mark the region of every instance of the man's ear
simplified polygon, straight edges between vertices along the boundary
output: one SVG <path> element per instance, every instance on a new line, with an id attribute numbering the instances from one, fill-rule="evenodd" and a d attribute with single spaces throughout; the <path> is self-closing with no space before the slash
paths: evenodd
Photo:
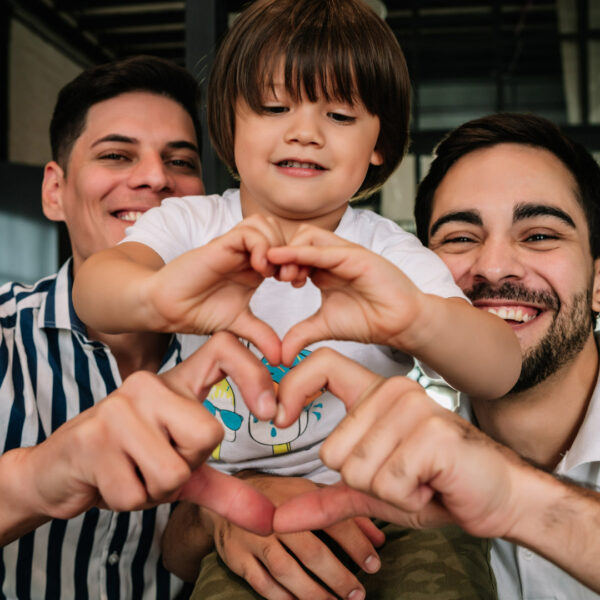
<path id="1" fill-rule="evenodd" d="M 65 221 L 62 200 L 65 176 L 62 168 L 54 160 L 45 165 L 42 186 L 42 208 L 45 215 L 49 220 L 56 221 Z"/>
<path id="2" fill-rule="evenodd" d="M 594 274 L 592 290 L 592 310 L 595 312 L 600 313 L 600 258 L 596 258 L 594 262 Z"/>

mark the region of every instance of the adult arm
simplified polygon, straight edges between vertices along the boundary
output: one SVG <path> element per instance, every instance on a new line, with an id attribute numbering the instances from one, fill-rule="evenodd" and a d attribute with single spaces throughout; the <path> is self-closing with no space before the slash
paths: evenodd
<path id="1" fill-rule="evenodd" d="M 264 534 L 271 531 L 272 503 L 250 486 L 215 471 L 203 464 L 223 435 L 222 427 L 200 403 L 210 386 L 227 375 L 234 378 L 250 404 L 258 405 L 259 399 L 269 395 L 274 404 L 272 385 L 268 372 L 233 336 L 223 333 L 214 337 L 187 360 L 162 376 L 139 372 L 127 378 L 121 387 L 101 402 L 65 423 L 38 446 L 8 451 L 0 457 L 0 479 L 2 486 L 0 497 L 0 544 L 4 545 L 52 518 L 69 519 L 95 506 L 120 511 L 134 510 L 186 498 L 206 505 L 237 523 Z"/>
<path id="2" fill-rule="evenodd" d="M 323 445 L 321 455 L 325 464 L 341 473 L 344 484 L 290 500 L 276 510 L 274 525 L 276 531 L 321 527 L 352 515 L 369 515 L 415 527 L 437 526 L 446 523 L 456 523 L 470 534 L 485 537 L 501 537 L 529 548 L 542 555 L 594 590 L 600 591 L 600 540 L 597 533 L 600 522 L 600 494 L 557 479 L 525 462 L 512 451 L 498 444 L 467 422 L 433 402 L 416 383 L 400 377 L 385 380 L 330 350 L 323 352 L 319 350 L 295 368 L 282 382 L 279 393 L 291 417 L 305 397 L 324 384 L 347 404 L 349 413 Z"/>
<path id="3" fill-rule="evenodd" d="M 172 515 L 164 534 L 162 551 L 165 566 L 183 579 L 194 581 L 198 574 L 200 560 L 211 549 L 209 542 L 214 539 L 216 550 L 226 565 L 235 573 L 246 580 L 257 593 L 268 599 L 316 598 L 328 598 L 332 596 L 315 578 L 327 585 L 337 596 L 345 598 L 364 596 L 364 589 L 356 577 L 329 548 L 326 543 L 310 530 L 280 535 L 261 536 L 243 529 L 209 509 L 181 502 Z M 335 541 L 361 569 L 372 573 L 379 569 L 380 562 L 374 547 L 384 542 L 384 535 L 370 520 L 363 518 L 351 518 L 323 528 L 325 533 Z M 254 472 L 243 472 L 237 475 L 257 489 L 277 505 L 292 497 L 317 488 L 316 484 L 304 478 L 272 476 Z"/>

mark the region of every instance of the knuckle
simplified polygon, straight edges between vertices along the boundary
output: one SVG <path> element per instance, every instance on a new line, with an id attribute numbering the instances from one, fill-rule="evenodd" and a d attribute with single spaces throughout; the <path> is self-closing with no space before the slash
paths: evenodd
<path id="1" fill-rule="evenodd" d="M 269 571 L 275 579 L 279 579 L 289 573 L 291 557 L 285 550 L 278 545 L 270 543 L 272 544 L 265 544 L 261 552 L 263 562 L 267 567 Z"/>

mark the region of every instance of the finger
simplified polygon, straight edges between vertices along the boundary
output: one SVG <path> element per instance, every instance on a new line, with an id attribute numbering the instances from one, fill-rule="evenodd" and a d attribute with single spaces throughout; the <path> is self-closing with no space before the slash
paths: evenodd
<path id="1" fill-rule="evenodd" d="M 269 600 L 295 600 L 295 597 L 274 579 L 264 565 L 253 555 L 245 555 L 238 563 L 232 564 L 226 561 L 226 563 L 232 571 L 245 580 L 260 597 Z M 278 551 L 285 552 L 280 546 Z M 272 551 L 265 549 L 265 554 Z"/>
<path id="2" fill-rule="evenodd" d="M 269 248 L 285 243 L 285 239 L 280 225 L 273 218 L 266 218 L 260 215 L 254 215 L 246 219 L 222 238 L 236 253 L 248 253 L 250 264 L 255 271 L 265 277 L 270 277 L 275 273 L 275 269 L 266 256 Z"/>
<path id="3" fill-rule="evenodd" d="M 343 240 L 340 245 L 326 246 L 315 246 L 311 245 L 299 246 L 288 245 L 270 248 L 267 252 L 268 259 L 271 263 L 279 265 L 286 264 L 295 264 L 330 271 L 339 277 L 350 280 L 360 274 L 361 267 L 353 257 L 356 253 L 353 245 Z"/>
<path id="4" fill-rule="evenodd" d="M 350 597 L 352 593 L 360 592 L 364 596 L 364 589 L 355 576 L 335 555 L 325 542 L 311 532 L 282 535 L 281 540 L 297 559 L 301 565 L 321 581 L 339 597 L 344 598 Z M 319 585 L 310 578 L 305 582 L 305 573 L 300 574 L 296 581 L 288 581 L 289 589 L 299 598 L 331 597 Z"/>
<path id="5" fill-rule="evenodd" d="M 254 316 L 249 309 L 239 315 L 236 319 L 230 326 L 230 331 L 241 337 L 250 341 L 259 349 L 270 364 L 280 365 L 281 361 L 281 341 L 273 329 L 263 321 Z"/>
<path id="6" fill-rule="evenodd" d="M 315 314 L 292 326 L 286 333 L 281 343 L 281 359 L 283 364 L 287 365 L 291 365 L 296 355 L 312 343 L 331 338 L 331 333 L 329 328 L 323 318 L 320 310 Z"/>
<path id="7" fill-rule="evenodd" d="M 306 224 L 302 224 L 296 231 L 293 237 L 288 243 L 289 246 L 320 245 L 318 246 L 333 245 L 348 246 L 352 244 L 334 233 L 316 226 Z"/>
<path id="8" fill-rule="evenodd" d="M 110 396 L 95 407 L 94 419 L 94 430 L 103 433 L 105 446 L 111 449 L 103 452 L 98 463 L 100 469 L 108 470 L 104 458 L 112 455 L 123 457 L 119 466 L 125 476 L 132 468 L 143 483 L 148 501 L 157 502 L 164 501 L 188 479 L 192 467 L 205 460 L 211 450 L 222 438 L 222 429 L 200 403 L 190 401 L 169 389 L 158 377 L 143 371 L 128 377 L 116 394 Z M 102 474 L 108 481 L 119 476 L 119 471 L 113 464 L 107 474 Z"/>
<path id="9" fill-rule="evenodd" d="M 194 471 L 188 481 L 182 489 L 179 497 L 209 508 L 233 523 L 260 535 L 269 535 L 272 530 L 272 520 L 274 512 L 274 506 L 271 501 L 251 486 L 238 479 L 219 472 L 203 464 L 201 467 Z"/>
<path id="10" fill-rule="evenodd" d="M 385 381 L 349 413 L 322 446 L 321 455 L 326 465 L 339 471 L 347 484 L 356 489 L 370 493 L 374 479 L 392 455 L 399 452 L 408 437 L 437 410 L 437 406 L 419 385 L 405 378 L 396 377 Z"/>
<path id="11" fill-rule="evenodd" d="M 271 378 L 266 368 L 251 351 L 247 348 L 234 336 L 227 332 L 219 332 L 213 336 L 189 357 L 181 363 L 161 376 L 171 389 L 190 398 L 203 400 L 211 386 L 227 376 L 233 380 L 240 390 L 250 410 L 258 417 L 265 420 L 273 418 L 276 408 L 276 401 Z"/>
<path id="12" fill-rule="evenodd" d="M 340 545 L 340 546 L 357 565 L 367 573 L 373 573 L 379 570 L 381 562 L 372 542 L 362 529 L 368 527 L 367 522 L 371 526 L 369 533 L 377 532 L 379 534 L 378 539 L 383 543 L 385 536 L 368 518 L 362 517 L 357 517 L 330 526 L 325 529 L 326 533 Z"/>
<path id="13" fill-rule="evenodd" d="M 375 547 L 379 547 L 385 543 L 385 534 L 370 518 L 364 517 L 357 517 L 353 520 Z"/>
<path id="14" fill-rule="evenodd" d="M 319 348 L 288 372 L 282 380 L 278 391 L 279 405 L 275 423 L 281 427 L 288 426 L 297 419 L 306 401 L 316 393 L 325 388 L 343 401 L 347 409 L 351 409 L 369 387 L 382 381 L 382 378 L 363 366 L 331 349 L 325 348 Z"/>
<path id="15" fill-rule="evenodd" d="M 439 527 L 453 522 L 444 508 L 437 504 L 431 502 L 422 512 L 417 514 L 400 509 L 388 503 L 352 489 L 344 485 L 327 487 L 295 497 L 277 507 L 273 520 L 273 527 L 276 532 L 283 533 L 301 530 L 311 530 L 322 529 L 353 516 L 367 516 L 380 518 L 386 521 L 413 528 L 430 527 Z"/>

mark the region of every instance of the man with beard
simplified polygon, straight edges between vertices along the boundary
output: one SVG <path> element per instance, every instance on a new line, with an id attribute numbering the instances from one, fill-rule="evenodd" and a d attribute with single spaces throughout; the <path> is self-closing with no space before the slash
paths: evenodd
<path id="1" fill-rule="evenodd" d="M 532 464 L 597 490 L 600 480 L 600 447 L 597 434 L 600 423 L 600 386 L 598 382 L 598 336 L 594 337 L 594 325 L 600 305 L 600 168 L 587 151 L 564 136 L 552 123 L 532 115 L 498 114 L 471 121 L 452 132 L 437 148 L 436 157 L 416 196 L 415 214 L 419 238 L 447 263 L 455 279 L 476 306 L 498 315 L 511 324 L 521 344 L 523 357 L 522 374 L 510 394 L 492 402 L 470 398 L 463 406 L 463 413 L 494 439 L 511 448 Z M 505 541 L 495 542 L 491 561 L 497 578 L 500 598 L 598 598 L 563 572 L 530 551 Z"/>
<path id="2" fill-rule="evenodd" d="M 297 527 L 318 527 L 353 514 L 367 514 L 423 528 L 448 518 L 473 535 L 496 537 L 491 556 L 500 600 L 530 599 L 587 600 L 600 598 L 599 544 L 600 502 L 600 396 L 598 339 L 593 329 L 600 306 L 600 167 L 586 150 L 563 135 L 551 122 L 533 115 L 497 114 L 468 122 L 450 133 L 439 145 L 429 172 L 418 189 L 415 212 L 418 237 L 445 261 L 459 285 L 476 306 L 509 321 L 519 339 L 523 354 L 522 375 L 510 393 L 494 401 L 462 397 L 460 411 L 490 437 L 476 430 L 454 414 L 434 406 L 414 384 L 398 377 L 386 381 L 344 364 L 340 357 L 314 359 L 292 374 L 279 394 L 284 397 L 303 379 L 327 386 L 346 402 L 350 413 L 326 442 L 321 453 L 324 463 L 340 472 L 345 484 L 370 495 L 360 494 L 346 487 L 322 491 L 278 508 L 274 523 L 276 531 L 290 531 Z M 286 412 L 293 412 L 291 405 L 312 391 L 309 383 L 286 400 Z M 507 446 L 528 462 L 520 461 Z"/>

